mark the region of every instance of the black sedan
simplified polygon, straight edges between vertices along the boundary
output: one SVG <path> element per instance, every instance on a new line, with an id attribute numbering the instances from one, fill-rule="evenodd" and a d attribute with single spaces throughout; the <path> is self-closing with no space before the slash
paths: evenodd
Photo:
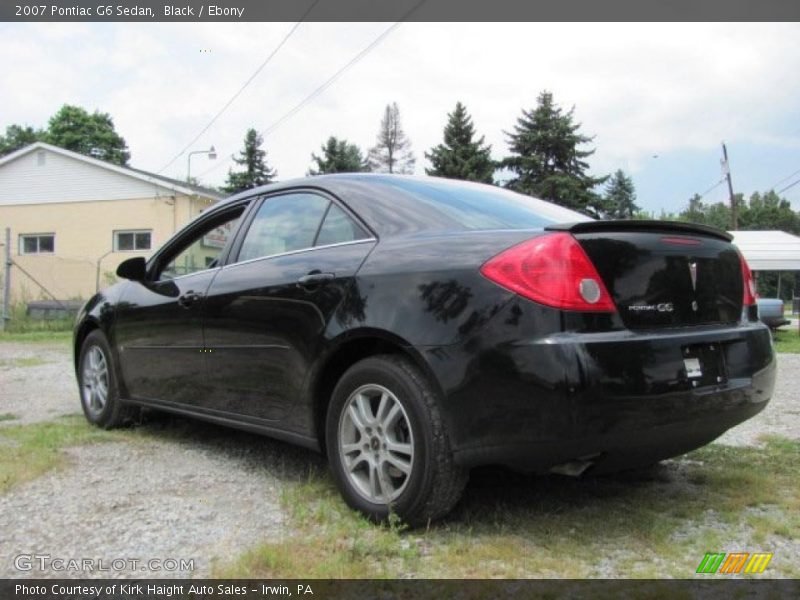
<path id="1" fill-rule="evenodd" d="M 149 259 L 133 258 L 121 263 L 117 274 L 126 280 L 95 295 L 80 312 L 74 336 L 75 365 L 84 413 L 90 422 L 109 429 L 133 420 L 141 406 L 168 411 L 285 439 L 326 453 L 335 480 L 349 505 L 378 520 L 393 511 L 411 524 L 423 524 L 446 514 L 459 499 L 472 466 L 498 464 L 535 472 L 600 473 L 646 465 L 700 447 L 764 408 L 772 394 L 776 368 L 769 330 L 757 320 L 752 274 L 724 231 L 689 224 L 651 221 L 595 221 L 553 204 L 491 186 L 430 178 L 354 174 L 324 176 L 264 186 L 232 197 L 195 218 Z"/>

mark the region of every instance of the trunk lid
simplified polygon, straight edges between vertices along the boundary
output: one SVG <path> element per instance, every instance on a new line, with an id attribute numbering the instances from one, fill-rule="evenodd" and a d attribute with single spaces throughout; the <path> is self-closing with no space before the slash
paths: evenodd
<path id="1" fill-rule="evenodd" d="M 713 228 L 689 224 L 654 221 L 594 221 L 547 228 L 571 232 L 592 261 L 616 305 L 623 323 L 630 329 L 640 329 L 736 323 L 742 315 L 743 285 L 740 259 L 729 234 Z"/>

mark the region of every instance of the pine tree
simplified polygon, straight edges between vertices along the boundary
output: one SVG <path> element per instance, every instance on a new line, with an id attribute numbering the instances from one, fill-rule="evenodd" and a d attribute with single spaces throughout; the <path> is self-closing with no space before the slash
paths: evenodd
<path id="1" fill-rule="evenodd" d="M 309 175 L 317 175 L 329 173 L 354 172 L 369 171 L 369 163 L 363 156 L 357 145 L 350 143 L 346 140 L 331 136 L 321 148 L 322 157 L 312 153 L 311 157 L 315 164 L 308 172 Z"/>
<path id="2" fill-rule="evenodd" d="M 399 109 L 396 102 L 386 106 L 383 118 L 382 118 L 376 144 L 369 152 L 369 160 L 371 169 L 376 171 L 392 173 L 409 174 L 414 172 L 415 159 L 411 150 L 411 144 L 403 130 L 400 119 Z"/>
<path id="3" fill-rule="evenodd" d="M 616 219 L 632 219 L 636 213 L 640 211 L 640 207 L 635 203 L 636 199 L 636 195 L 634 185 L 632 179 L 626 175 L 622 170 L 617 170 L 611 177 L 606 186 L 606 214 L 609 218 Z"/>
<path id="4" fill-rule="evenodd" d="M 475 132 L 472 120 L 465 107 L 461 102 L 457 102 L 454 111 L 448 114 L 448 121 L 444 129 L 444 143 L 438 145 L 425 153 L 425 157 L 431 162 L 432 168 L 426 170 L 427 175 L 482 182 L 487 183 L 493 183 L 494 163 L 491 158 L 491 146 L 485 145 L 483 136 L 475 140 Z"/>
<path id="5" fill-rule="evenodd" d="M 604 211 L 604 202 L 602 197 L 593 191 L 594 187 L 605 182 L 608 177 L 593 177 L 587 174 L 589 164 L 582 160 L 594 154 L 594 150 L 580 150 L 579 146 L 594 139 L 579 132 L 580 124 L 573 121 L 574 108 L 565 113 L 554 103 L 552 93 L 544 90 L 538 97 L 536 109 L 523 111 L 512 132 L 508 134 L 511 154 L 500 163 L 516 175 L 505 185 L 511 189 L 534 196 L 595 216 L 602 215 Z"/>
<path id="6" fill-rule="evenodd" d="M 266 164 L 266 151 L 261 148 L 264 139 L 252 128 L 247 131 L 244 141 L 244 148 L 240 151 L 239 158 L 234 158 L 234 162 L 245 167 L 242 171 L 229 171 L 226 184 L 222 189 L 228 193 L 234 193 L 269 183 L 276 177 L 277 173 Z"/>

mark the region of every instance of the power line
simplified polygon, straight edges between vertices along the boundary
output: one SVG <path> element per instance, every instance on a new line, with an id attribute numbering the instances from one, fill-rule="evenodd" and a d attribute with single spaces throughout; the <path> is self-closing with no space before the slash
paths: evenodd
<path id="1" fill-rule="evenodd" d="M 306 105 L 332 85 L 345 71 L 357 63 L 389 35 L 395 29 L 402 23 L 396 22 L 382 33 L 372 42 L 341 68 L 332 76 L 286 113 L 261 132 L 262 136 L 267 136 L 279 127 L 280 125 L 302 109 Z"/>
<path id="2" fill-rule="evenodd" d="M 776 182 L 771 186 L 770 185 L 770 189 L 773 189 L 778 185 L 790 179 L 798 174 L 800 174 L 800 168 L 789 175 L 783 178 Z"/>
<path id="3" fill-rule="evenodd" d="M 279 43 L 238 90 L 222 107 L 191 141 L 186 144 L 183 149 L 158 171 L 159 175 L 170 166 L 179 158 L 203 135 L 232 104 L 247 87 L 261 72 L 295 32 L 303 22 L 314 7 L 318 4 L 320 0 L 315 0 L 304 13 L 300 19 L 282 39 Z"/>
<path id="4" fill-rule="evenodd" d="M 777 193 L 779 194 L 791 188 L 800 183 L 800 178 L 792 183 L 778 191 Z"/>
<path id="5" fill-rule="evenodd" d="M 348 69 L 354 65 L 373 49 L 395 29 L 402 23 L 398 21 L 385 30 L 367 46 L 329 78 L 286 113 L 280 117 L 269 126 L 261 132 L 262 137 L 266 137 L 305 106 L 329 87 Z M 204 172 L 200 176 L 201 178 L 225 165 L 229 159 L 220 162 Z"/>
<path id="6" fill-rule="evenodd" d="M 428 0 L 421 0 L 404 14 L 400 19 L 385 30 L 363 49 L 326 80 L 305 97 L 297 104 L 261 132 L 262 137 L 266 137 L 274 131 L 282 124 L 293 116 L 314 99 L 327 89 L 343 74 L 367 55 L 417 10 L 417 9 Z M 228 163 L 227 159 L 202 173 L 199 177 L 203 177 Z"/>
<path id="7" fill-rule="evenodd" d="M 703 198 L 712 191 L 721 185 L 726 182 L 727 178 L 723 177 L 716 183 L 704 192 L 700 194 L 698 199 L 702 199 Z"/>

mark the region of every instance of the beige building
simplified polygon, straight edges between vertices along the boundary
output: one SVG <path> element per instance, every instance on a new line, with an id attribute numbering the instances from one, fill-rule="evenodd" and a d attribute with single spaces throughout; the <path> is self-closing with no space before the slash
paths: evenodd
<path id="1" fill-rule="evenodd" d="M 4 243 L 6 226 L 11 229 L 11 256 L 17 266 L 11 269 L 11 303 L 50 298 L 33 279 L 60 300 L 87 298 L 114 280 L 114 274 L 119 263 L 133 256 L 148 256 L 188 221 L 222 197 L 217 192 L 128 167 L 122 167 L 40 142 L 23 148 L 0 159 L 0 244 Z"/>

